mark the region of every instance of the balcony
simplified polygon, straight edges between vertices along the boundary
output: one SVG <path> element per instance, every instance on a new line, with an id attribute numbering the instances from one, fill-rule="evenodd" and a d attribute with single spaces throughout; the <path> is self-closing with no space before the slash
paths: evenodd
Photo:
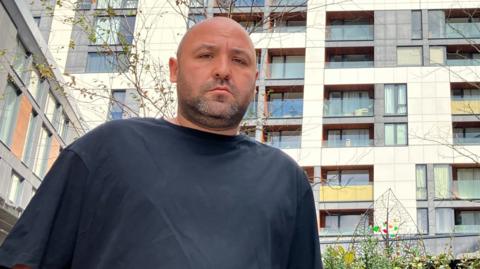
<path id="1" fill-rule="evenodd" d="M 366 147 L 373 146 L 374 144 L 374 140 L 372 139 L 341 139 L 337 140 L 330 140 L 322 141 L 322 145 L 323 147 L 332 148 L 353 147 Z"/>
<path id="2" fill-rule="evenodd" d="M 465 23 L 446 23 L 445 26 L 445 38 L 456 38 L 460 39 L 469 38 L 480 38 L 480 23 L 478 22 L 469 22 Z"/>
<path id="3" fill-rule="evenodd" d="M 269 5 L 272 7 L 279 7 L 283 6 L 288 7 L 295 7 L 306 6 L 308 0 L 272 0 L 271 4 Z"/>
<path id="4" fill-rule="evenodd" d="M 322 185 L 319 190 L 320 202 L 326 202 L 349 201 L 373 201 L 373 184 L 370 183 L 369 185 L 349 186 L 336 186 Z"/>
<path id="5" fill-rule="evenodd" d="M 303 115 L 303 99 L 283 99 L 285 100 L 273 101 L 269 101 L 267 106 L 268 110 L 268 118 L 301 118 Z"/>
<path id="6" fill-rule="evenodd" d="M 365 147 L 374 145 L 373 130 L 373 124 L 326 124 L 324 125 L 322 146 L 330 148 L 341 147 Z"/>
<path id="7" fill-rule="evenodd" d="M 327 25 L 326 28 L 326 41 L 366 41 L 374 39 L 374 25 Z"/>
<path id="8" fill-rule="evenodd" d="M 454 122 L 453 125 L 453 143 L 456 144 L 480 144 L 480 125 L 478 121 L 473 121 L 475 122 Z"/>
<path id="9" fill-rule="evenodd" d="M 270 19 L 270 24 L 273 30 L 273 32 L 278 33 L 305 32 L 306 28 L 306 12 L 288 12 L 286 13 L 273 13 L 270 15 L 271 21 Z"/>
<path id="10" fill-rule="evenodd" d="M 454 180 L 453 183 L 453 194 L 456 199 L 480 199 L 480 180 L 470 179 L 462 179 L 458 180 Z"/>
<path id="11" fill-rule="evenodd" d="M 350 236 L 354 235 L 355 229 L 357 227 L 347 227 L 343 228 L 320 228 L 319 231 L 319 236 Z"/>
<path id="12" fill-rule="evenodd" d="M 479 234 L 480 232 L 480 225 L 455 225 L 454 228 L 454 233 L 465 234 Z"/>
<path id="13" fill-rule="evenodd" d="M 286 126 L 267 126 L 264 132 L 264 138 L 263 140 L 265 144 L 278 148 L 283 149 L 297 149 L 301 147 L 301 126 L 293 125 Z"/>
<path id="14" fill-rule="evenodd" d="M 326 48 L 326 59 L 325 68 L 365 68 L 374 67 L 374 56 L 373 47 L 348 47 L 350 48 L 342 47 L 338 48 Z"/>
<path id="15" fill-rule="evenodd" d="M 269 64 L 268 65 L 267 79 L 303 79 L 305 71 L 305 49 L 272 49 L 268 51 Z"/>
<path id="16" fill-rule="evenodd" d="M 465 99 L 461 98 L 463 99 L 453 99 L 451 103 L 452 114 L 459 115 L 463 115 L 480 114 L 480 99 Z"/>
<path id="17" fill-rule="evenodd" d="M 324 117 L 350 117 L 373 116 L 373 111 L 374 99 L 355 99 L 351 99 L 325 100 L 324 103 Z"/>
<path id="18" fill-rule="evenodd" d="M 219 7 L 228 9 L 231 7 L 240 7 L 238 8 L 245 7 L 262 7 L 266 4 L 264 0 L 217 0 L 217 2 L 216 6 Z"/>

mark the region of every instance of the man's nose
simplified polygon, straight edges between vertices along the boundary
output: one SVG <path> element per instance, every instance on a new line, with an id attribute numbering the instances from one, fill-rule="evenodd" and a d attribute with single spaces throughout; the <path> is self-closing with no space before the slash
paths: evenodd
<path id="1" fill-rule="evenodd" d="M 217 57 L 217 59 L 214 64 L 215 64 L 213 72 L 215 79 L 228 80 L 230 79 L 231 73 L 231 62 L 230 62 L 228 57 L 224 56 L 220 56 L 222 57 Z"/>

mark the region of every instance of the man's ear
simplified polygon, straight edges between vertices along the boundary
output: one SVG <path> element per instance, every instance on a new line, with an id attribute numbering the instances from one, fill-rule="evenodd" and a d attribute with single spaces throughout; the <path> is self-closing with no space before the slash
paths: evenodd
<path id="1" fill-rule="evenodd" d="M 170 78 L 170 82 L 175 83 L 177 82 L 178 63 L 177 59 L 172 57 L 170 57 L 169 60 L 169 66 Z"/>

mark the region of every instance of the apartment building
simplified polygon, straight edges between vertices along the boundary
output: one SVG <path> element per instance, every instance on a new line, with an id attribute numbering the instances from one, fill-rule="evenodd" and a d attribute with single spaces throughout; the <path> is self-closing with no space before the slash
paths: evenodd
<path id="1" fill-rule="evenodd" d="M 83 0 L 71 5 L 55 6 L 55 17 L 41 19 L 40 25 L 49 31 L 48 45 L 61 71 L 75 77 L 77 83 L 83 87 L 98 88 L 94 100 L 78 92 L 72 91 L 89 129 L 107 120 L 135 116 L 159 116 L 154 110 L 144 110 L 132 81 L 126 75 L 123 43 L 139 46 L 138 39 L 143 40 L 149 58 L 156 59 L 159 66 L 167 66 L 168 57 L 174 56 L 178 43 L 188 27 L 208 17 L 231 16 L 248 30 L 256 48 L 259 76 L 256 94 L 245 117 L 241 132 L 255 139 L 282 149 L 302 166 L 311 181 L 315 196 L 321 247 L 339 243 L 348 244 L 359 227 L 390 225 L 397 227 L 395 234 L 405 239 L 422 237 L 429 252 L 444 252 L 446 244 L 452 243 L 454 255 L 478 251 L 480 230 L 480 56 L 480 8 L 477 1 L 379 1 L 373 0 L 331 1 L 309 0 L 193 0 L 178 6 L 175 1 L 133 0 Z M 77 24 L 72 26 L 56 17 L 88 18 L 93 30 L 90 34 Z M 393 218 L 388 218 L 386 212 L 396 212 Z M 155 85 L 146 85 L 146 89 L 154 89 Z"/>
<path id="2" fill-rule="evenodd" d="M 78 137 L 84 133 L 76 109 L 62 91 L 63 77 L 58 71 L 51 55 L 48 51 L 44 36 L 32 14 L 28 5 L 21 1 L 5 0 L 0 5 L 0 23 L 1 27 L 0 52 L 0 242 L 2 242 L 40 185 L 43 177 L 58 156 L 61 150 Z"/>

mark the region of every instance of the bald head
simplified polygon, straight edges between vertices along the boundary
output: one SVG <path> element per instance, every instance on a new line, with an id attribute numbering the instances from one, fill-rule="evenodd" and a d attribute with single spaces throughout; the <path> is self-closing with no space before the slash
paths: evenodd
<path id="1" fill-rule="evenodd" d="M 191 27 L 185 34 L 181 40 L 178 47 L 176 55 L 177 59 L 180 59 L 183 49 L 184 45 L 189 42 L 193 35 L 195 38 L 195 33 L 207 31 L 207 32 L 214 33 L 218 32 L 220 30 L 234 31 L 239 34 L 248 41 L 248 44 L 253 54 L 255 54 L 254 46 L 247 31 L 237 22 L 229 18 L 223 17 L 212 17 L 214 18 L 209 18 L 198 23 Z"/>

